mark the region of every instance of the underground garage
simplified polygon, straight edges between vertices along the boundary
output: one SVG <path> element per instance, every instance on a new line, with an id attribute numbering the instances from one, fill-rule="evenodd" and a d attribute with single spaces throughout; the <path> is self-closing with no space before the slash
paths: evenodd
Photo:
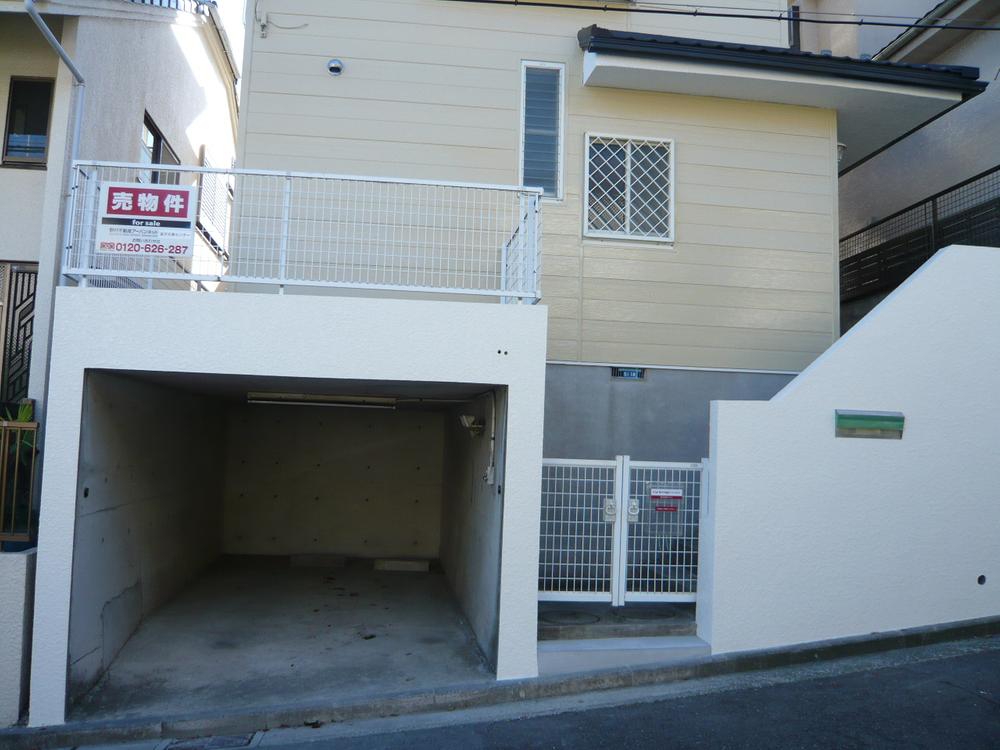
<path id="1" fill-rule="evenodd" d="M 366 382 L 88 371 L 84 385 L 69 637 L 71 716 L 160 714 L 337 699 L 495 679 L 506 389 L 472 384 Z"/>

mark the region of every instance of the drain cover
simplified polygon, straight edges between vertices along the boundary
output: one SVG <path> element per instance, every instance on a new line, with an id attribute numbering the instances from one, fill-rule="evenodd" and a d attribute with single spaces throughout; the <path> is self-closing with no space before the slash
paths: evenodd
<path id="1" fill-rule="evenodd" d="M 244 748 L 249 746 L 254 735 L 223 736 L 178 740 L 172 742 L 166 746 L 167 750 L 228 750 L 232 748 Z"/>

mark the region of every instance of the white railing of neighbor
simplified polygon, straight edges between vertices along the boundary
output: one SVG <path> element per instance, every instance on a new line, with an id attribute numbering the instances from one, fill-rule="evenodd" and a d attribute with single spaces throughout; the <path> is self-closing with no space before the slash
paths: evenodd
<path id="1" fill-rule="evenodd" d="M 136 288 L 227 289 L 248 286 L 256 288 L 325 287 L 488 296 L 507 302 L 539 299 L 539 191 L 522 187 L 256 170 L 81 161 L 74 163 L 62 273 L 66 280 L 83 285 Z M 193 246 L 185 248 L 140 245 L 99 241 L 111 186 L 141 184 L 138 193 L 190 186 L 196 227 Z"/>

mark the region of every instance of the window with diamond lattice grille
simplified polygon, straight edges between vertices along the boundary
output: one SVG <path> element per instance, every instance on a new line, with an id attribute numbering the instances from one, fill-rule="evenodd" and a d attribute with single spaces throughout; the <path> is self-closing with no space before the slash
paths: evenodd
<path id="1" fill-rule="evenodd" d="M 586 235 L 597 237 L 616 237 L 664 242 L 673 240 L 673 143 L 665 141 L 597 136 L 588 136 Z"/>

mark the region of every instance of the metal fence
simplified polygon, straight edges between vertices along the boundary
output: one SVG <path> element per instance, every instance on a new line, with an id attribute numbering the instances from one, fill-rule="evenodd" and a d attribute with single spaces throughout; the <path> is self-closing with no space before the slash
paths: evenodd
<path id="1" fill-rule="evenodd" d="M 38 423 L 32 422 L 0 421 L 0 542 L 26 542 L 32 540 L 37 524 L 33 510 L 34 482 Z"/>
<path id="2" fill-rule="evenodd" d="M 71 221 L 64 254 L 63 275 L 87 285 L 218 290 L 219 284 L 355 288 L 491 296 L 506 301 L 539 299 L 539 190 L 518 187 L 253 170 L 91 162 L 77 162 L 74 167 L 69 213 Z M 197 186 L 197 233 L 194 251 L 181 257 L 140 255 L 106 251 L 96 240 L 101 213 L 101 186 L 140 183 L 154 187 Z"/>
<path id="3" fill-rule="evenodd" d="M 1000 246 L 1000 165 L 844 237 L 840 243 L 840 277 L 841 301 L 846 301 L 895 288 L 939 249 L 951 244 Z"/>
<path id="4" fill-rule="evenodd" d="M 694 601 L 697 593 L 698 548 L 704 465 L 699 463 L 640 462 L 621 455 L 611 462 L 547 458 L 543 463 L 539 569 L 539 596 L 540 600 L 605 601 L 617 606 L 630 602 Z"/>
<path id="5" fill-rule="evenodd" d="M 206 7 L 211 6 L 217 6 L 216 0 L 128 0 L 132 3 L 164 8 L 174 10 L 195 13 L 203 12 Z"/>

